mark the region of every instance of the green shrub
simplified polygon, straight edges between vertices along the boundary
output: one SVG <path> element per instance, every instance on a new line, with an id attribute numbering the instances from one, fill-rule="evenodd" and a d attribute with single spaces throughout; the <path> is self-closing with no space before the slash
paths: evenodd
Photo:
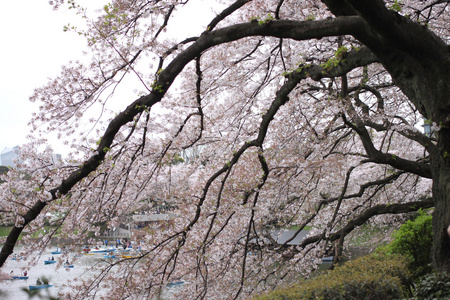
<path id="1" fill-rule="evenodd" d="M 374 299 L 381 299 L 385 300 L 392 299 L 397 299 L 407 295 L 409 280 L 409 272 L 407 268 L 405 259 L 401 256 L 397 255 L 386 255 L 380 252 L 371 254 L 346 263 L 326 273 L 300 283 L 287 287 L 278 289 L 256 299 L 263 300 L 274 299 L 278 300 L 309 299 L 319 299 L 334 300 L 343 299 L 347 300 Z"/>
<path id="2" fill-rule="evenodd" d="M 432 216 L 422 211 L 419 211 L 419 216 L 413 221 L 408 221 L 400 227 L 398 231 L 394 232 L 393 237 L 393 241 L 382 249 L 388 253 L 395 254 L 400 254 L 407 257 L 409 260 L 408 266 L 412 273 L 414 278 L 418 278 L 423 275 L 432 271 L 430 254 L 432 242 Z"/>
<path id="3" fill-rule="evenodd" d="M 424 276 L 421 280 L 416 286 L 414 291 L 414 295 L 416 299 L 450 299 L 450 274 L 442 273 L 431 273 Z"/>

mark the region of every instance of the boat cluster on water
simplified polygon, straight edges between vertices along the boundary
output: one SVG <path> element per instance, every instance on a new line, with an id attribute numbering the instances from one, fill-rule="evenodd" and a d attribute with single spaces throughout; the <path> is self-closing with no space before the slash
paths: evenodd
<path id="1" fill-rule="evenodd" d="M 107 259 L 122 258 L 129 258 L 138 257 L 140 250 L 140 246 L 137 250 L 132 248 L 131 244 L 127 244 L 127 247 L 120 248 L 111 246 L 94 247 L 90 247 L 84 246 L 81 252 L 76 253 L 72 256 L 76 257 L 80 257 L 82 255 L 94 255 L 103 254 L 103 258 Z M 53 255 L 44 261 L 44 265 L 57 264 L 58 260 L 54 258 L 59 255 L 66 254 L 70 254 L 68 249 L 64 248 L 58 248 L 50 253 Z M 37 279 L 35 284 L 28 286 L 29 290 L 45 289 L 54 286 L 45 280 Z M 14 276 L 12 271 L 6 278 L 1 278 L 4 280 L 28 280 L 29 278 L 27 270 L 18 276 Z M 65 268 L 74 268 L 74 265 L 67 259 L 63 266 Z M 22 258 L 14 256 L 10 259 L 19 261 Z"/>
<path id="2" fill-rule="evenodd" d="M 139 252 L 141 251 L 140 247 L 137 249 L 133 249 L 130 244 L 130 246 L 122 249 L 120 248 L 116 248 L 112 246 L 110 247 L 93 247 L 95 248 L 83 247 L 84 256 L 85 255 L 94 255 L 99 253 L 103 254 L 104 259 L 105 258 L 128 258 L 137 257 Z M 134 252 L 134 254 L 130 253 Z"/>
<path id="3" fill-rule="evenodd" d="M 43 281 L 42 281 L 39 279 L 38 278 L 35 285 L 29 285 L 29 290 L 45 289 L 46 288 L 52 287 L 52 285 L 47 282 Z M 28 280 L 29 277 L 26 270 L 23 274 L 24 275 L 16 276 L 12 276 L 8 279 L 11 280 Z"/>

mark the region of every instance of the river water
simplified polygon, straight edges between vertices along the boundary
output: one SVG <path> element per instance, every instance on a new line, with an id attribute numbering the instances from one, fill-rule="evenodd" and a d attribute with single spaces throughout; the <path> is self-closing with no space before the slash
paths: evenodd
<path id="1" fill-rule="evenodd" d="M 91 266 L 102 261 L 104 253 L 97 253 L 93 255 L 82 255 L 73 262 L 73 268 L 66 268 L 62 266 L 58 267 L 57 263 L 44 265 L 44 261 L 53 256 L 57 261 L 62 255 L 50 254 L 57 249 L 55 247 L 44 252 L 36 265 L 30 265 L 27 261 L 20 259 L 14 260 L 9 257 L 6 265 L 1 269 L 5 273 L 9 273 L 13 270 L 13 276 L 21 276 L 26 268 L 28 272 L 28 280 L 8 280 L 0 281 L 0 299 L 11 300 L 29 300 L 29 295 L 23 289 L 29 290 L 29 285 L 35 285 L 38 278 L 47 278 L 52 287 L 40 290 L 41 295 L 49 295 L 55 297 L 57 296 L 58 292 L 63 291 L 62 285 L 75 278 L 81 278 L 94 275 L 90 270 Z M 71 264 L 73 259 L 69 257 Z M 48 300 L 48 296 L 44 298 Z"/>
<path id="2" fill-rule="evenodd" d="M 34 299 L 49 299 L 48 295 L 55 297 L 66 288 L 62 286 L 68 282 L 76 278 L 87 278 L 96 275 L 90 270 L 93 265 L 103 262 L 108 259 L 103 258 L 104 253 L 97 253 L 93 255 L 84 255 L 82 254 L 73 261 L 73 257 L 69 257 L 70 263 L 73 263 L 74 268 L 65 268 L 62 266 L 58 267 L 56 263 L 44 265 L 44 261 L 53 256 L 57 260 L 63 257 L 60 255 L 50 254 L 57 249 L 55 248 L 45 250 L 36 265 L 30 265 L 27 261 L 19 259 L 15 260 L 9 258 L 2 270 L 5 273 L 10 273 L 12 270 L 14 276 L 20 276 L 27 269 L 29 279 L 25 280 L 0 280 L 0 300 L 30 300 L 29 295 L 23 289 L 29 290 L 29 285 L 35 285 L 38 278 L 47 278 L 52 287 L 39 291 L 44 298 L 31 298 Z M 163 298 L 168 299 L 172 299 L 169 289 Z M 325 269 L 330 268 L 326 261 L 321 267 Z M 21 252 L 17 248 L 15 252 Z"/>
<path id="3" fill-rule="evenodd" d="M 29 277 L 27 280 L 0 280 L 0 300 L 30 300 L 28 293 L 24 290 L 29 290 L 29 285 L 36 285 L 36 280 L 45 277 L 52 286 L 47 289 L 42 289 L 38 291 L 42 297 L 32 298 L 30 299 L 49 299 L 49 295 L 56 298 L 59 292 L 68 291 L 63 285 L 76 278 L 82 279 L 91 277 L 95 275 L 91 269 L 95 264 L 107 264 L 109 259 L 102 256 L 106 253 L 96 253 L 92 255 L 86 255 L 82 254 L 74 259 L 70 254 L 68 260 L 75 267 L 71 268 L 66 268 L 62 265 L 58 267 L 58 263 L 52 264 L 45 264 L 44 261 L 52 257 L 56 260 L 64 261 L 61 255 L 50 253 L 56 250 L 57 247 L 44 251 L 36 265 L 30 265 L 27 261 L 20 259 L 14 260 L 10 257 L 3 268 L 0 270 L 7 274 L 13 271 L 13 276 L 21 276 L 26 269 Z M 161 299 L 173 299 L 172 292 L 180 287 L 168 288 L 163 294 Z M 19 253 L 21 249 L 15 249 L 15 252 Z M 115 253 L 116 256 L 120 256 L 120 253 Z M 104 291 L 105 296 L 108 291 Z"/>

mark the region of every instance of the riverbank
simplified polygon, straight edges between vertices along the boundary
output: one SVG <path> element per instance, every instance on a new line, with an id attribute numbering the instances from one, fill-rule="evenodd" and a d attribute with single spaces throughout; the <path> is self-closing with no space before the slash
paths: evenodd
<path id="1" fill-rule="evenodd" d="M 56 230 L 56 233 L 52 237 L 49 246 L 64 247 L 63 246 L 75 245 L 82 246 L 88 244 L 88 240 L 79 240 L 75 241 L 72 239 L 60 237 L 59 230 L 56 226 L 44 226 L 43 230 L 33 233 L 32 236 L 37 239 L 38 239 L 39 234 L 48 232 Z M 109 245 L 115 245 L 116 239 L 112 237 L 104 236 L 93 237 L 96 242 L 96 245 L 100 245 L 105 243 L 105 240 L 107 240 Z M 13 226 L 0 226 L 0 244 L 2 244 L 10 232 Z M 21 245 L 22 236 L 19 238 L 18 245 Z"/>

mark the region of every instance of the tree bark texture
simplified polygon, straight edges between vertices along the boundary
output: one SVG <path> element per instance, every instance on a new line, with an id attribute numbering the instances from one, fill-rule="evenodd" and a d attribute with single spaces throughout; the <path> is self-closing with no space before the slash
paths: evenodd
<path id="1" fill-rule="evenodd" d="M 438 139 L 438 150 L 432 156 L 433 186 L 433 195 L 435 207 L 433 215 L 433 238 L 432 257 L 433 267 L 438 270 L 449 273 L 450 271 L 450 239 L 447 228 L 450 226 L 450 154 L 450 129 L 444 128 L 437 133 Z"/>

